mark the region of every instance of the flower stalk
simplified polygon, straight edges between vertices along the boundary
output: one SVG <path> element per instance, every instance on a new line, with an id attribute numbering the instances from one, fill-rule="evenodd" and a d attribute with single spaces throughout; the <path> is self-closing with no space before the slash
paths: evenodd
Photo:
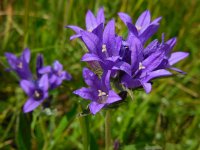
<path id="1" fill-rule="evenodd" d="M 111 123 L 110 110 L 107 110 L 105 118 L 105 150 L 110 150 L 111 146 L 111 136 L 110 123 Z"/>
<path id="2" fill-rule="evenodd" d="M 83 142 L 84 150 L 89 150 L 90 148 L 90 141 L 89 126 L 89 117 L 87 116 L 80 116 L 79 119 L 81 129 Z M 81 107 L 80 109 L 82 110 Z"/>

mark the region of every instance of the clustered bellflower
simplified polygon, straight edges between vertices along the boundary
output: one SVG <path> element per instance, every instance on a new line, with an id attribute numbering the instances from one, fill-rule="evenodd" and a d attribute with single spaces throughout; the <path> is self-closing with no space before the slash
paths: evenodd
<path id="1" fill-rule="evenodd" d="M 20 80 L 20 85 L 21 87 L 28 96 L 29 97 L 23 107 L 23 111 L 26 113 L 31 111 L 33 110 L 41 104 L 44 100 L 48 98 L 48 91 L 54 89 L 62 84 L 63 80 L 71 80 L 71 75 L 67 72 L 63 70 L 63 66 L 56 60 L 53 65 L 54 66 L 44 66 L 43 61 L 43 55 L 39 54 L 38 55 L 36 61 L 36 75 L 34 76 L 31 72 L 29 65 L 31 55 L 30 51 L 27 47 L 22 53 L 23 54 L 19 57 L 18 57 L 11 53 L 5 53 L 5 55 L 10 66 L 10 70 L 16 72 Z"/>
<path id="2" fill-rule="evenodd" d="M 124 90 L 131 89 L 143 88 L 147 94 L 152 90 L 152 80 L 161 77 L 171 76 L 172 74 L 169 70 L 174 70 L 180 73 L 184 74 L 183 71 L 172 66 L 189 55 L 187 52 L 171 52 L 176 43 L 176 37 L 172 38 L 166 41 L 164 39 L 164 34 L 163 34 L 161 43 L 156 39 L 148 44 L 146 43 L 158 30 L 161 17 L 155 19 L 151 21 L 151 16 L 148 10 L 144 11 L 139 17 L 135 24 L 128 14 L 120 12 L 118 14 L 120 18 L 124 23 L 128 29 L 128 36 L 124 38 L 115 32 L 115 22 L 113 18 L 105 24 L 104 12 L 103 8 L 100 8 L 96 16 L 89 10 L 86 15 L 86 30 L 76 26 L 69 25 L 67 27 L 75 31 L 77 33 L 69 38 L 71 39 L 80 38 L 87 47 L 88 52 L 82 56 L 82 61 L 88 62 L 91 69 L 85 68 L 83 70 L 83 76 L 85 81 L 88 86 L 74 91 L 74 94 L 78 95 L 83 98 L 91 101 L 89 108 L 91 113 L 95 114 L 103 108 L 124 98 L 119 96 Z"/>

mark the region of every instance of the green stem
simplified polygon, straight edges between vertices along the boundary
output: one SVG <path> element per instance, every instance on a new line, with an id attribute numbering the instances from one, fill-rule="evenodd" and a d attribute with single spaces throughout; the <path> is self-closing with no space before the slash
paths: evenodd
<path id="1" fill-rule="evenodd" d="M 110 128 L 110 124 L 111 120 L 110 117 L 111 119 L 110 115 L 110 111 L 108 110 L 107 109 L 105 120 L 105 150 L 110 150 L 111 144 L 111 133 L 110 130 L 111 132 Z"/>
<path id="2" fill-rule="evenodd" d="M 82 133 L 83 142 L 84 148 L 84 150 L 89 150 L 90 148 L 90 143 L 89 128 L 89 122 L 88 118 L 89 120 L 88 116 L 81 116 L 80 118 L 79 116 L 80 125 Z"/>

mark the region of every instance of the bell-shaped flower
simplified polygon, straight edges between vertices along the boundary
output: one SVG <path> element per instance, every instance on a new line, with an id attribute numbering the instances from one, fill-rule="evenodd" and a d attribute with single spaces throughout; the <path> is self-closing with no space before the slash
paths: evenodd
<path id="1" fill-rule="evenodd" d="M 164 41 L 164 33 L 162 37 L 162 41 L 161 43 L 157 40 L 152 41 L 144 50 L 143 48 L 143 54 L 145 58 L 154 53 L 158 50 L 164 48 L 165 50 L 165 54 L 163 60 L 160 65 L 159 65 L 157 69 L 164 69 L 168 68 L 183 74 L 185 73 L 181 70 L 177 68 L 176 68 L 172 66 L 181 60 L 185 58 L 190 54 L 186 52 L 179 52 L 181 51 L 175 52 L 171 52 L 174 47 L 176 43 L 176 39 L 175 37 L 165 42 Z"/>
<path id="2" fill-rule="evenodd" d="M 151 15 L 149 10 L 146 10 L 140 15 L 135 24 L 135 26 L 132 22 L 132 21 L 131 17 L 128 14 L 120 12 L 118 14 L 121 20 L 125 23 L 129 30 L 129 34 L 133 34 L 140 39 L 143 44 L 156 32 L 159 26 L 159 22 L 161 19 L 161 17 L 156 18 L 155 20 L 151 21 Z"/>
<path id="3" fill-rule="evenodd" d="M 29 70 L 30 54 L 30 50 L 27 48 L 26 47 L 22 53 L 22 55 L 18 57 L 12 53 L 5 53 L 6 58 L 10 66 L 10 69 L 9 70 L 16 72 L 18 76 L 22 79 L 28 79 L 28 80 L 32 79 L 32 75 L 30 69 Z"/>
<path id="4" fill-rule="evenodd" d="M 120 50 L 122 42 L 122 38 L 118 36 L 116 36 L 115 31 L 115 24 L 114 20 L 112 20 L 108 22 L 105 28 L 102 36 L 98 36 L 92 33 L 86 31 L 81 33 L 83 42 L 84 42 L 87 47 L 89 52 L 85 54 L 82 58 L 82 61 L 91 62 L 95 61 L 99 63 L 103 71 L 104 70 L 110 70 L 113 72 L 112 73 L 119 68 L 123 69 L 122 70 L 127 67 L 128 64 L 125 62 L 120 61 Z M 125 70 L 124 70 L 125 72 L 127 71 Z"/>
<path id="5" fill-rule="evenodd" d="M 96 18 L 93 13 L 89 10 L 88 11 L 86 14 L 85 22 L 86 26 L 86 31 L 91 32 L 95 34 L 99 34 L 102 33 L 104 24 L 105 23 L 104 10 L 103 8 L 100 8 L 97 13 L 97 14 Z M 85 30 L 77 26 L 70 25 L 66 26 L 76 32 L 76 34 L 70 37 L 70 41 L 71 40 L 75 38 L 81 37 L 81 34 L 80 33 Z"/>
<path id="6" fill-rule="evenodd" d="M 170 75 L 172 74 L 168 71 L 164 69 L 157 69 L 158 67 L 162 62 L 164 58 L 166 51 L 168 47 L 163 47 L 159 49 L 154 53 L 153 53 L 146 58 L 144 56 L 142 52 L 143 52 L 142 44 L 139 39 L 134 36 L 132 36 L 132 41 L 136 41 L 130 44 L 131 56 L 131 75 L 129 74 L 125 74 L 122 78 L 122 85 L 123 83 L 125 87 L 133 89 L 143 86 L 143 87 L 148 94 L 151 90 L 151 85 L 150 80 L 161 77 Z"/>
<path id="7" fill-rule="evenodd" d="M 110 71 L 106 72 L 105 71 L 100 80 L 98 77 L 98 76 L 88 69 L 84 67 L 83 71 L 83 75 L 85 82 L 89 87 L 88 88 L 84 87 L 75 91 L 74 90 L 74 94 L 78 95 L 83 98 L 87 100 L 91 100 L 91 103 L 89 104 L 89 108 L 92 114 L 96 114 L 98 112 L 104 107 L 108 105 L 118 101 L 121 100 L 121 97 L 111 89 L 110 84 Z"/>
<path id="8" fill-rule="evenodd" d="M 48 90 L 49 86 L 48 77 L 47 75 L 43 75 L 40 79 L 34 82 L 35 81 L 25 80 L 21 80 L 20 83 L 21 88 L 22 88 L 29 97 L 27 101 L 26 102 L 23 107 L 23 111 L 26 113 L 31 111 L 38 107 L 48 96 Z"/>
<path id="9" fill-rule="evenodd" d="M 41 74 L 48 74 L 49 81 L 50 87 L 50 89 L 53 89 L 61 85 L 64 79 L 65 80 L 71 80 L 72 77 L 71 76 L 68 72 L 63 70 L 63 68 L 62 64 L 58 61 L 56 60 L 53 64 L 53 66 L 47 66 L 40 69 L 39 72 Z"/>

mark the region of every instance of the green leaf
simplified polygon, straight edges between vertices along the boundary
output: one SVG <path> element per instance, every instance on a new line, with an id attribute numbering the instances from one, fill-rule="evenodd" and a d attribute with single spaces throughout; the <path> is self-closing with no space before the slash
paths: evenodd
<path id="1" fill-rule="evenodd" d="M 62 119 L 59 124 L 57 128 L 54 132 L 54 137 L 60 137 L 63 132 L 67 126 L 68 122 L 67 117 L 65 116 L 63 116 Z"/>
<path id="2" fill-rule="evenodd" d="M 124 147 L 124 150 L 136 150 L 136 146 L 134 145 L 128 145 Z"/>
<path id="3" fill-rule="evenodd" d="M 17 122 L 17 126 L 16 126 L 17 128 L 16 141 L 18 149 L 23 150 L 30 150 L 31 148 L 31 132 L 30 123 L 30 119 L 28 115 L 21 112 L 18 118 Z"/>

